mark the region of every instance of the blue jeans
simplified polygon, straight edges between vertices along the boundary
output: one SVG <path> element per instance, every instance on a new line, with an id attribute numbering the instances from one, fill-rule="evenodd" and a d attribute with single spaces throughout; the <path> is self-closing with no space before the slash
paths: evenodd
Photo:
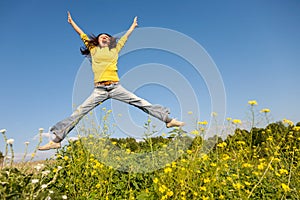
<path id="1" fill-rule="evenodd" d="M 168 109 L 159 105 L 153 105 L 143 99 L 138 97 L 124 88 L 118 83 L 113 84 L 106 86 L 99 86 L 95 87 L 91 95 L 73 112 L 71 116 L 59 122 L 53 126 L 50 130 L 56 137 L 52 140 L 55 142 L 61 142 L 67 135 L 78 123 L 84 116 L 97 106 L 106 100 L 112 98 L 129 104 L 134 106 L 155 117 L 166 123 L 170 122 L 171 120 L 168 115 L 170 113 Z"/>

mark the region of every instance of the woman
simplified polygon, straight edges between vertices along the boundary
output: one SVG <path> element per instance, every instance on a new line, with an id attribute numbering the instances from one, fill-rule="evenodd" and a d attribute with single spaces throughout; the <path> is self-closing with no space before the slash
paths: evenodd
<path id="1" fill-rule="evenodd" d="M 39 150 L 43 150 L 56 149 L 61 147 L 60 143 L 87 113 L 104 101 L 111 98 L 130 104 L 157 118 L 166 123 L 166 127 L 179 127 L 184 125 L 184 123 L 175 119 L 170 118 L 168 109 L 159 105 L 153 105 L 125 89 L 120 85 L 117 70 L 118 54 L 124 45 L 134 29 L 138 26 L 137 17 L 135 17 L 132 24 L 128 30 L 119 40 L 106 33 L 100 33 L 97 37 L 93 36 L 88 37 L 77 25 L 73 20 L 70 13 L 68 11 L 68 21 L 79 35 L 85 44 L 85 47 L 80 49 L 82 54 L 91 57 L 92 67 L 94 75 L 94 89 L 91 95 L 75 110 L 71 116 L 59 122 L 50 129 L 51 133 L 55 134 L 55 138 L 46 145 L 39 147 Z"/>

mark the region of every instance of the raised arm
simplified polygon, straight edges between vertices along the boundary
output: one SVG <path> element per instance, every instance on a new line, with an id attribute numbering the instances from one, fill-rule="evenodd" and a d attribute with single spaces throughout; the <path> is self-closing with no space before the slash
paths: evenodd
<path id="1" fill-rule="evenodd" d="M 76 32 L 80 35 L 84 33 L 80 27 L 74 22 L 69 11 L 68 12 L 68 23 L 70 23 Z"/>
<path id="2" fill-rule="evenodd" d="M 135 17 L 132 24 L 128 30 L 124 35 L 124 36 L 129 37 L 133 31 L 138 25 L 137 21 L 137 17 Z"/>

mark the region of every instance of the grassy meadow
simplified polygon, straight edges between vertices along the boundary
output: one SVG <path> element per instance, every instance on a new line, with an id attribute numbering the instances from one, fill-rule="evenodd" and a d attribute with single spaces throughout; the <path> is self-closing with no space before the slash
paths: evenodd
<path id="1" fill-rule="evenodd" d="M 208 126 L 207 121 L 200 121 L 195 123 L 195 130 L 189 133 L 180 128 L 173 129 L 168 134 L 156 137 L 151 137 L 156 131 L 150 120 L 145 123 L 145 140 L 137 142 L 134 138 L 111 138 L 109 133 L 110 129 L 102 129 L 102 133 L 95 129 L 82 129 L 78 140 L 72 141 L 67 145 L 58 150 L 55 158 L 37 162 L 29 161 L 13 163 L 13 141 L 7 139 L 5 130 L 0 130 L 7 144 L 1 162 L 0 179 L 0 199 L 89 199 L 102 200 L 124 199 L 129 200 L 140 199 L 160 200 L 169 199 L 179 200 L 238 199 L 300 199 L 300 123 L 296 124 L 287 119 L 277 122 L 269 122 L 270 109 L 263 109 L 256 113 L 257 101 L 249 101 L 250 129 L 241 129 L 243 122 L 238 119 L 227 118 L 223 131 L 229 136 L 225 138 L 215 137 L 204 139 Z M 266 126 L 256 127 L 257 121 L 266 121 Z M 11 155 L 9 160 L 7 154 Z"/>

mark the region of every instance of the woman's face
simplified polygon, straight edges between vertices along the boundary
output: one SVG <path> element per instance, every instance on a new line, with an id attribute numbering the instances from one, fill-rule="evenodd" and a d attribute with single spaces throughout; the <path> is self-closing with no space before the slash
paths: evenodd
<path id="1" fill-rule="evenodd" d="M 103 34 L 99 36 L 98 39 L 99 44 L 101 47 L 105 47 L 109 46 L 110 42 L 110 37 L 108 35 L 104 34 Z"/>

